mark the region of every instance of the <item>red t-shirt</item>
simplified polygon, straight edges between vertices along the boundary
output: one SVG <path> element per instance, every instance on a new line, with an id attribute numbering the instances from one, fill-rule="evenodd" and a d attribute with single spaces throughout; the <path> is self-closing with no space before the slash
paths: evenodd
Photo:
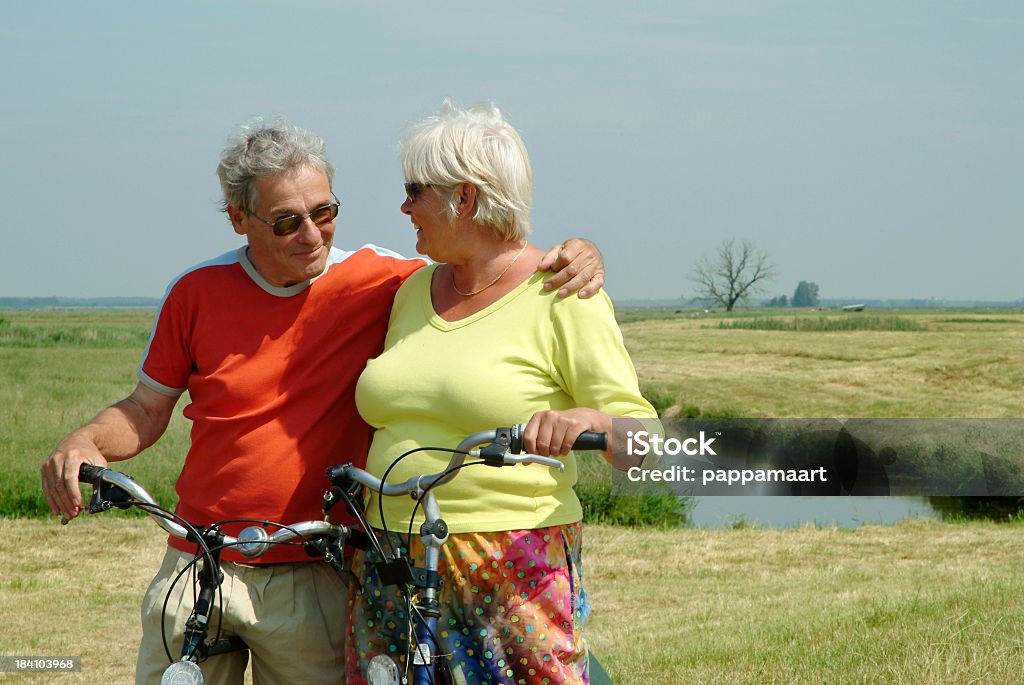
<path id="1" fill-rule="evenodd" d="M 176 486 L 180 501 L 176 511 L 193 525 L 235 518 L 267 519 L 285 524 L 321 518 L 321 497 L 329 485 L 325 473 L 329 465 L 348 462 L 364 465 L 371 432 L 356 411 L 353 388 L 368 359 L 381 353 L 395 292 L 408 275 L 425 264 L 422 260 L 409 260 L 370 245 L 351 253 L 332 248 L 329 265 L 317 279 L 286 288 L 273 287 L 262 279 L 248 260 L 245 247 L 190 269 L 172 283 L 161 305 L 154 330 L 137 372 L 142 382 L 154 390 L 175 396 L 187 390 L 191 401 L 183 412 L 192 422 L 190 448 Z M 264 563 L 310 559 L 299 547 L 281 546 L 253 562 L 225 549 L 225 560 Z M 190 552 L 196 545 L 171 537 L 170 545 Z M 232 536 L 247 524 L 224 526 Z"/>

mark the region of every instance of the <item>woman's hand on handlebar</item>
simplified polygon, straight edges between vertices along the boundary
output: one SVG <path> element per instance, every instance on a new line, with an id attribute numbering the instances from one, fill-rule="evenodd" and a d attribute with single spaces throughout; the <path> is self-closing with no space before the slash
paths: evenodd
<path id="1" fill-rule="evenodd" d="M 56 515 L 61 515 L 64 522 L 71 520 L 82 512 L 83 503 L 79 480 L 79 469 L 81 464 L 86 463 L 106 467 L 108 463 L 94 443 L 73 433 L 60 443 L 44 463 L 41 469 L 42 488 L 51 511 Z"/>
<path id="2" fill-rule="evenodd" d="M 524 447 L 527 452 L 543 456 L 563 456 L 569 453 L 575 440 L 585 431 L 589 430 L 610 433 L 612 425 L 610 416 L 593 409 L 581 407 L 561 411 L 551 410 L 539 412 L 533 415 L 527 425 L 524 434 Z"/>

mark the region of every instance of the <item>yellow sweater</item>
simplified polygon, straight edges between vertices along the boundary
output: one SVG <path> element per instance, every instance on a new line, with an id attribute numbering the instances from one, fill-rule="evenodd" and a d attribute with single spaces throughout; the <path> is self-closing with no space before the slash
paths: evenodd
<path id="1" fill-rule="evenodd" d="M 416 272 L 398 289 L 383 353 L 369 362 L 356 387 L 356 402 L 363 419 L 376 428 L 366 469 L 379 477 L 404 452 L 422 446 L 453 448 L 470 433 L 528 421 L 535 412 L 586 406 L 614 416 L 656 417 L 653 407 L 640 395 L 636 374 L 615 321 L 611 301 L 603 291 L 591 299 L 563 298 L 542 289 L 543 275 L 536 274 L 486 309 L 462 320 L 449 323 L 435 313 L 429 294 L 435 265 Z M 582 509 L 572 489 L 577 477 L 576 459 L 570 454 L 561 473 L 540 465 L 493 467 L 480 465 L 463 468 L 453 481 L 434 489 L 443 517 L 453 533 L 528 529 L 580 521 Z M 388 476 L 388 483 L 402 482 L 415 475 L 438 472 L 448 463 L 450 453 L 420 452 L 403 459 Z M 384 497 L 386 529 L 407 531 L 414 503 L 407 497 Z M 381 528 L 375 494 L 367 505 L 372 524 Z M 586 458 L 602 459 L 598 453 L 584 453 Z"/>

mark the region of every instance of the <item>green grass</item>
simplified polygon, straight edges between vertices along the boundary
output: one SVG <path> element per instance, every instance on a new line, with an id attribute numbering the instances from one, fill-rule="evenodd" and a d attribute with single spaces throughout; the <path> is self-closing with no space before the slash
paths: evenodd
<path id="1" fill-rule="evenodd" d="M 971 317 L 959 317 L 940 319 L 937 320 L 938 323 L 967 324 L 994 324 L 998 325 L 1013 324 L 1024 324 L 1024 321 L 1019 318 L 1004 317 L 997 318 Z"/>
<path id="2" fill-rule="evenodd" d="M 1 312 L 0 338 L 5 330 L 19 331 L 13 344 L 0 343 L 0 386 L 6 389 L 5 403 L 0 404 L 0 452 L 6 457 L 0 461 L 0 516 L 50 516 L 49 510 L 40 491 L 39 468 L 63 435 L 91 419 L 100 409 L 126 396 L 136 384 L 135 369 L 147 340 L 153 314 L 146 310 L 89 310 L 83 311 Z M 180 414 L 185 402 L 181 402 L 164 437 L 155 446 L 122 467 L 137 479 L 164 505 L 173 505 L 177 500 L 172 488 L 188 448 L 188 423 Z"/>
<path id="3" fill-rule="evenodd" d="M 672 320 L 695 313 L 697 310 L 674 307 L 616 307 L 616 319 L 620 324 L 629 323 L 637 321 L 656 320 Z"/>
<path id="4" fill-rule="evenodd" d="M 731 320 L 719 320 L 716 328 L 730 330 L 749 330 L 810 332 L 815 333 L 844 331 L 885 331 L 916 332 L 928 330 L 927 326 L 915 319 L 903 316 L 866 316 L 859 313 L 852 313 L 838 317 L 828 316 L 810 316 L 788 317 L 782 316 L 747 318 Z"/>
<path id="5" fill-rule="evenodd" d="M 129 349 L 141 351 L 147 343 L 154 313 L 148 310 L 107 310 L 37 311 L 0 311 L 0 348 L 72 347 L 77 348 Z"/>
<path id="6" fill-rule="evenodd" d="M 664 529 L 678 528 L 686 523 L 690 500 L 673 496 L 621 497 L 613 496 L 609 466 L 597 453 L 582 453 L 577 456 L 579 478 L 575 490 L 583 508 L 585 523 L 637 527 L 650 527 Z"/>
<path id="7" fill-rule="evenodd" d="M 886 330 L 826 331 L 796 330 L 793 321 L 817 321 L 836 316 L 815 312 L 744 310 L 727 315 L 692 311 L 629 309 L 619 312 L 633 323 L 623 323 L 624 336 L 637 367 L 644 393 L 664 416 L 693 418 L 774 417 L 1018 417 L 1024 404 L 1024 348 L 1018 330 L 1024 319 L 1022 312 L 903 310 L 897 316 L 915 324 L 912 332 Z M 0 516 L 45 516 L 49 513 L 38 488 L 38 468 L 63 434 L 91 418 L 99 409 L 127 395 L 135 384 L 134 368 L 148 339 L 152 310 L 0 311 L 0 380 L 9 400 L 0 407 Z M 181 415 L 182 401 L 165 436 L 152 449 L 121 467 L 144 483 L 161 503 L 174 504 L 172 485 L 188 447 L 188 423 Z M 584 474 L 581 496 L 587 506 L 589 521 L 636 520 L 642 513 L 612 512 L 602 501 L 607 473 Z M 774 319 L 795 330 L 725 329 L 717 326 Z M 662 521 L 676 515 L 670 505 L 651 516 Z M 848 320 L 865 320 L 862 312 L 841 315 Z"/>

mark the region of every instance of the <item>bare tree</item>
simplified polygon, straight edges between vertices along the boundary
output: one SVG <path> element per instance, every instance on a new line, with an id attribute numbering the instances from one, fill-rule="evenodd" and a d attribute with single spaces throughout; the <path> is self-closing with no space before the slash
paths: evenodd
<path id="1" fill-rule="evenodd" d="M 738 244 L 732 239 L 723 240 L 713 261 L 704 256 L 697 265 L 691 279 L 697 286 L 700 294 L 722 304 L 727 311 L 732 311 L 737 302 L 743 300 L 750 294 L 763 288 L 763 282 L 771 279 L 774 275 L 774 266 L 768 263 L 766 252 L 757 249 L 752 242 L 744 240 Z"/>

